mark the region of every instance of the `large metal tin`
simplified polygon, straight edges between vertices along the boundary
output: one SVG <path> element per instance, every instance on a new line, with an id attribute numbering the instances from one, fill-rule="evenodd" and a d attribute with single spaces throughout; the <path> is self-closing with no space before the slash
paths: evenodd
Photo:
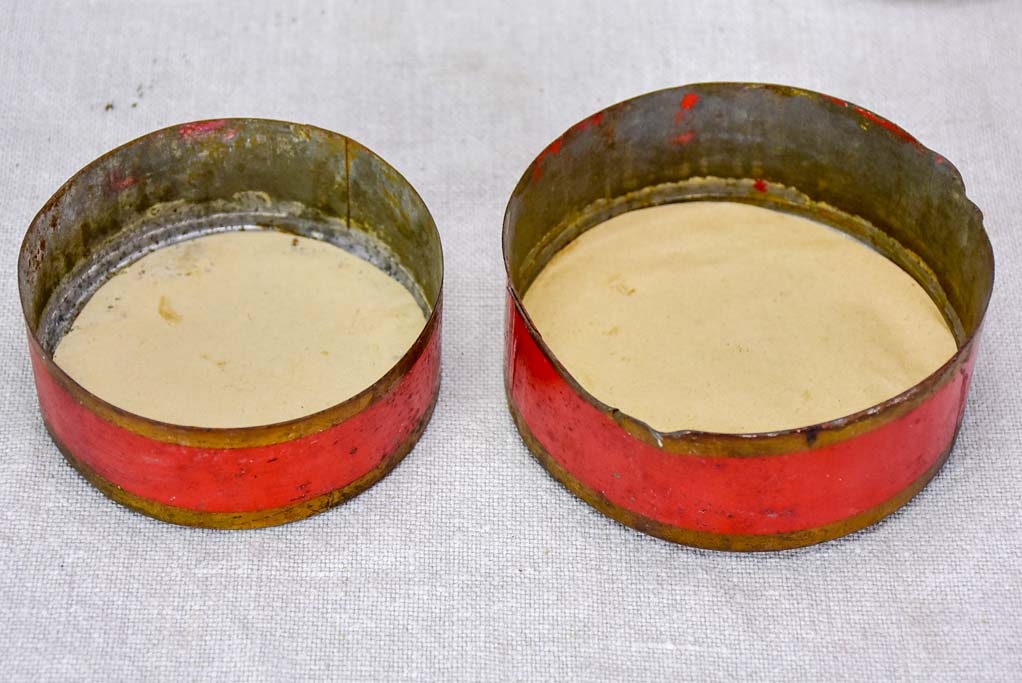
<path id="1" fill-rule="evenodd" d="M 514 190 L 504 218 L 503 245 L 508 281 L 505 379 L 510 410 L 526 444 L 554 477 L 602 513 L 646 533 L 689 545 L 722 550 L 773 550 L 809 545 L 848 534 L 888 516 L 919 492 L 947 460 L 961 422 L 981 326 L 993 285 L 994 259 L 979 210 L 966 198 L 962 179 L 952 165 L 887 119 L 843 100 L 796 88 L 761 84 L 707 83 L 658 91 L 616 104 L 576 124 L 548 146 L 531 164 Z M 771 433 L 723 434 L 689 431 L 662 433 L 594 398 L 569 373 L 544 342 L 521 302 L 526 289 L 553 255 L 581 232 L 619 213 L 640 207 L 697 199 L 719 199 L 755 203 L 815 218 L 838 228 L 873 246 L 913 276 L 943 311 L 960 348 L 953 358 L 918 385 L 872 408 L 825 423 Z"/>
<path id="2" fill-rule="evenodd" d="M 426 206 L 409 183 L 379 157 L 349 138 L 312 126 L 258 119 L 226 119 L 191 123 L 156 131 L 110 152 L 76 174 L 46 203 L 31 223 L 21 248 L 18 277 L 32 363 L 43 419 L 57 446 L 80 473 L 110 498 L 148 515 L 183 525 L 224 528 L 262 527 L 292 521 L 326 510 L 365 490 L 387 474 L 415 444 L 431 417 L 440 379 L 440 331 L 443 260 L 438 232 Z M 173 425 L 134 415 L 100 399 L 76 383 L 53 362 L 52 351 L 89 295 L 120 266 L 155 248 L 207 232 L 234 229 L 258 225 L 332 242 L 372 261 L 409 287 L 427 315 L 426 325 L 408 352 L 377 382 L 349 400 L 309 416 L 266 426 L 220 429 Z"/>

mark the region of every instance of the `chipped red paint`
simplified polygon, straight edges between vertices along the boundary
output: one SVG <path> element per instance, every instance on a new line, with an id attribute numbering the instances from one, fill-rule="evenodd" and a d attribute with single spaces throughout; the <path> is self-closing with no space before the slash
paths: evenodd
<path id="1" fill-rule="evenodd" d="M 919 147 L 921 146 L 917 139 L 899 126 L 888 120 L 861 107 L 855 106 L 854 110 L 866 119 L 891 131 L 903 139 Z"/>
<path id="2" fill-rule="evenodd" d="M 560 150 L 563 143 L 563 138 L 558 138 L 549 145 L 540 156 L 543 157 L 551 154 L 556 155 Z"/>
<path id="3" fill-rule="evenodd" d="M 226 119 L 205 121 L 191 123 L 180 126 L 178 130 L 179 136 L 184 139 L 193 139 L 208 134 L 221 128 L 227 124 Z M 236 131 L 230 136 L 233 137 Z"/>
<path id="4" fill-rule="evenodd" d="M 862 107 L 856 106 L 852 106 L 853 110 L 868 120 L 893 132 L 901 138 L 909 142 L 918 147 L 922 146 L 915 137 L 896 124 Z M 843 107 L 848 107 L 849 103 L 842 99 L 821 93 L 822 97 Z"/>
<path id="5" fill-rule="evenodd" d="M 546 147 L 535 160 L 534 165 L 534 178 L 539 179 L 542 175 L 542 166 L 545 159 L 550 156 L 558 154 L 563 144 L 563 136 L 555 140 Z"/>
<path id="6" fill-rule="evenodd" d="M 533 177 L 536 181 L 541 178 L 543 173 L 543 162 L 548 157 L 559 153 L 567 137 L 580 133 L 592 127 L 598 126 L 603 121 L 604 113 L 601 111 L 577 123 L 570 128 L 563 135 L 552 142 L 539 154 L 534 163 L 533 172 Z"/>
<path id="7" fill-rule="evenodd" d="M 675 115 L 675 123 L 681 123 L 685 116 L 685 112 L 693 108 L 700 98 L 696 93 L 686 93 L 681 99 L 678 111 Z"/>
<path id="8" fill-rule="evenodd" d="M 755 189 L 760 192 L 765 192 L 768 190 L 768 186 L 765 180 L 761 179 L 756 179 L 753 184 Z"/>
<path id="9" fill-rule="evenodd" d="M 120 171 L 115 169 L 116 170 L 111 171 L 108 181 L 108 185 L 109 191 L 114 192 L 122 191 L 133 185 L 138 181 L 132 176 L 123 176 Z"/>
<path id="10" fill-rule="evenodd" d="M 671 142 L 675 144 L 683 145 L 689 143 L 693 139 L 695 135 L 695 131 L 687 131 L 671 138 Z"/>
<path id="11" fill-rule="evenodd" d="M 583 131 L 591 127 L 597 126 L 602 122 L 604 114 L 601 111 L 581 121 L 570 128 L 567 134 L 575 133 Z"/>
<path id="12" fill-rule="evenodd" d="M 962 415 L 976 346 L 959 372 L 917 407 L 883 425 L 834 444 L 774 455 L 733 457 L 680 454 L 655 447 L 628 434 L 610 416 L 586 400 L 565 379 L 536 342 L 509 293 L 506 368 L 510 398 L 531 433 L 558 464 L 584 486 L 616 506 L 673 528 L 724 535 L 768 535 L 804 531 L 839 522 L 889 501 L 935 467 L 952 442 Z"/>
<path id="13" fill-rule="evenodd" d="M 266 510 L 299 503 L 344 487 L 375 468 L 414 432 L 430 409 L 439 380 L 440 358 L 440 325 L 435 326 L 430 340 L 413 366 L 385 395 L 349 419 L 317 433 L 271 445 L 219 449 L 177 445 L 149 438 L 107 421 L 83 406 L 50 374 L 35 343 L 29 343 L 42 414 L 56 438 L 81 461 L 110 482 L 137 496 L 173 507 L 202 512 L 242 512 Z"/>

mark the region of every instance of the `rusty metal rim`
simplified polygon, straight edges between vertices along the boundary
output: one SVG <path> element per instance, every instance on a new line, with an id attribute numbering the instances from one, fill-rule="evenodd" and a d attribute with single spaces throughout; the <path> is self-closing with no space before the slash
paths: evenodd
<path id="1" fill-rule="evenodd" d="M 974 329 L 966 333 L 955 354 L 920 382 L 890 399 L 851 414 L 816 424 L 765 432 L 726 433 L 689 429 L 666 432 L 654 428 L 645 421 L 622 412 L 597 398 L 584 388 L 560 361 L 546 343 L 524 306 L 521 295 L 513 281 L 509 252 L 510 210 L 515 197 L 529 184 L 541 159 L 542 155 L 535 157 L 520 178 L 506 206 L 503 227 L 502 251 L 509 295 L 516 309 L 520 313 L 531 336 L 560 375 L 585 401 L 613 419 L 631 435 L 648 444 L 679 455 L 697 455 L 701 457 L 757 457 L 786 454 L 792 451 L 822 446 L 846 440 L 904 414 L 921 403 L 963 366 L 980 332 L 992 290 L 995 264 L 991 256 L 991 287 L 987 292 Z M 895 142 L 902 142 L 887 119 L 863 107 L 810 90 L 774 84 L 733 82 L 701 82 L 660 89 L 620 101 L 603 109 L 601 113 L 624 107 L 635 101 L 657 93 L 704 86 L 720 86 L 751 89 L 770 89 L 792 96 L 800 96 L 826 102 L 835 107 L 845 108 L 852 107 L 877 121 L 887 122 L 891 127 L 881 126 Z M 966 197 L 968 205 L 978 218 L 979 229 L 988 249 L 992 253 L 989 237 L 982 225 L 982 211 Z M 965 186 L 961 175 L 950 161 L 944 162 L 965 197 Z M 701 441 L 724 447 L 714 448 L 693 450 Z M 580 127 L 581 121 L 561 133 L 559 140 Z M 936 152 L 916 142 L 921 150 L 937 156 Z M 521 421 L 514 408 L 516 422 Z"/>
<path id="2" fill-rule="evenodd" d="M 951 442 L 929 469 L 913 482 L 887 501 L 847 518 L 818 527 L 791 532 L 758 535 L 746 534 L 719 534 L 669 525 L 631 511 L 613 502 L 595 490 L 582 483 L 557 461 L 533 434 L 508 393 L 507 402 L 517 430 L 532 454 L 550 475 L 573 494 L 599 512 L 626 526 L 667 541 L 709 550 L 744 552 L 762 552 L 794 549 L 826 542 L 859 531 L 880 521 L 904 506 L 926 487 L 948 459 L 957 438 L 957 430 Z"/>
<path id="3" fill-rule="evenodd" d="M 415 446 L 427 428 L 436 404 L 437 398 L 435 394 L 425 413 L 409 436 L 371 470 L 347 485 L 311 499 L 294 504 L 263 510 L 232 512 L 220 512 L 200 511 L 168 505 L 133 494 L 99 474 L 91 467 L 75 457 L 43 419 L 49 435 L 70 465 L 102 493 L 112 500 L 134 511 L 158 520 L 189 527 L 238 530 L 277 526 L 304 519 L 326 511 L 351 499 L 375 485 L 393 470 Z"/>
<path id="4" fill-rule="evenodd" d="M 440 253 L 439 277 L 440 285 L 432 302 L 430 315 L 416 339 L 403 356 L 380 378 L 359 393 L 339 403 L 314 413 L 275 423 L 244 427 L 216 428 L 174 424 L 138 415 L 108 402 L 89 391 L 64 372 L 42 346 L 35 329 L 30 326 L 19 277 L 19 296 L 22 302 L 23 319 L 32 345 L 48 371 L 75 399 L 107 420 L 149 438 L 178 445 L 211 448 L 228 448 L 272 445 L 317 433 L 340 423 L 365 409 L 383 396 L 408 372 L 425 348 L 439 323 L 443 289 L 444 263 L 442 242 L 434 220 L 417 190 L 402 174 L 369 148 L 346 136 L 317 126 L 274 119 L 242 117 L 208 119 L 169 126 L 146 133 L 109 151 L 87 164 L 69 178 L 44 204 L 32 219 L 20 246 L 19 270 L 26 256 L 29 231 L 41 218 L 88 170 L 147 138 L 177 130 L 183 125 L 199 125 L 222 121 L 239 123 L 256 122 L 278 124 L 321 133 L 325 136 L 356 144 L 375 157 L 410 189 L 412 194 L 423 206 Z"/>

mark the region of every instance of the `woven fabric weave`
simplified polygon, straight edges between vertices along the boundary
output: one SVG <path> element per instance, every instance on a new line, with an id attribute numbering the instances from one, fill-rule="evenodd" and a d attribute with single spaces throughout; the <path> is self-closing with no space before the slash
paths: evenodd
<path id="1" fill-rule="evenodd" d="M 1022 670 L 1022 391 L 1022 306 L 1022 136 L 1021 129 L 1022 3 L 921 0 L 676 2 L 450 3 L 180 2 L 6 2 L 0 8 L 0 341 L 5 351 L 0 399 L 0 677 L 15 680 L 804 680 L 1010 680 Z M 659 88 L 712 79 L 795 84 L 851 100 L 889 117 L 956 164 L 985 216 L 997 258 L 998 278 L 962 432 L 947 468 L 907 508 L 874 528 L 822 546 L 776 554 L 723 554 L 678 547 L 618 525 L 577 500 L 548 476 L 523 447 L 506 409 L 501 375 L 504 298 L 500 235 L 505 200 L 531 159 L 570 125 L 613 102 Z M 70 469 L 43 430 L 30 373 L 15 276 L 19 242 L 34 213 L 68 176 L 105 151 L 160 126 L 220 116 L 257 116 L 311 123 L 352 136 L 392 163 L 420 191 L 439 225 L 447 258 L 443 383 L 435 417 L 417 449 L 381 484 L 336 510 L 290 526 L 242 533 L 184 529 L 143 517 L 111 503 Z"/>

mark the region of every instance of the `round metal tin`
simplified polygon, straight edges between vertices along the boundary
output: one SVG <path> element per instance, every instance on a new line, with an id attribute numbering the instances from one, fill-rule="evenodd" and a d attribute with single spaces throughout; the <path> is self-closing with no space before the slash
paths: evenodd
<path id="1" fill-rule="evenodd" d="M 196 122 L 156 131 L 110 152 L 84 168 L 60 188 L 33 219 L 21 247 L 18 276 L 33 369 L 44 423 L 59 449 L 84 477 L 114 500 L 153 517 L 183 525 L 222 528 L 249 528 L 281 524 L 322 512 L 367 489 L 388 473 L 414 446 L 430 419 L 439 387 L 443 259 L 439 235 L 425 204 L 407 181 L 374 153 L 347 137 L 311 126 L 260 119 L 226 119 Z M 412 347 L 382 378 L 352 398 L 315 414 L 275 424 L 240 428 L 204 428 L 169 424 L 132 414 L 102 400 L 75 382 L 53 362 L 52 351 L 89 296 L 117 269 L 153 249 L 205 233 L 253 226 L 266 227 L 331 242 L 373 262 L 404 284 L 418 300 L 428 320 Z"/>
<path id="2" fill-rule="evenodd" d="M 508 280 L 505 378 L 509 407 L 522 438 L 548 472 L 591 506 L 624 524 L 674 542 L 714 549 L 744 551 L 784 549 L 823 542 L 869 526 L 902 506 L 926 485 L 948 458 L 959 427 L 994 275 L 993 255 L 980 212 L 966 197 L 961 176 L 951 164 L 890 121 L 844 100 L 796 88 L 761 84 L 707 83 L 662 90 L 616 104 L 576 124 L 548 146 L 529 166 L 510 198 L 503 227 L 503 249 Z M 821 424 L 768 433 L 725 434 L 694 431 L 660 432 L 590 395 L 551 352 L 523 306 L 522 295 L 553 255 L 584 230 L 625 211 L 664 203 L 708 199 L 748 202 L 807 216 L 840 229 L 880 251 L 914 277 L 943 312 L 958 344 L 957 354 L 924 381 L 877 406 Z"/>

